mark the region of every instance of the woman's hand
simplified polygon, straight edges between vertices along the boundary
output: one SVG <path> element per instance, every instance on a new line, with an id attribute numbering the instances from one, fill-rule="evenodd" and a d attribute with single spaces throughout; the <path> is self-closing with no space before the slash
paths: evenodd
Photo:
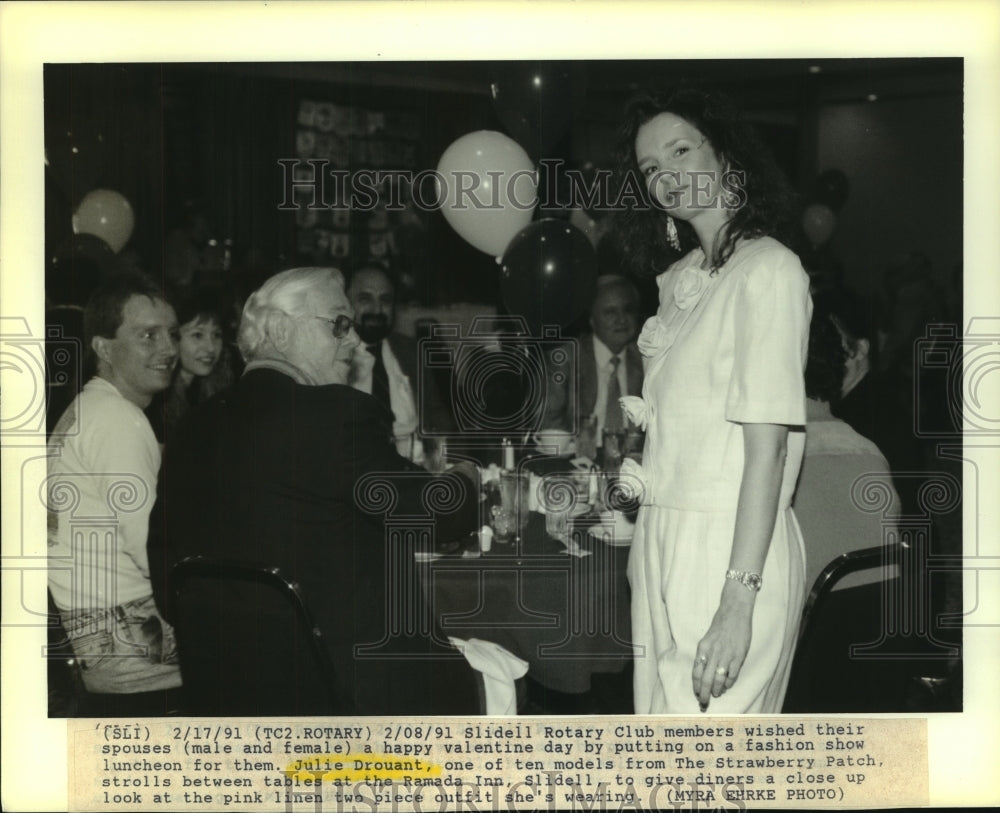
<path id="1" fill-rule="evenodd" d="M 785 458 L 788 426 L 767 424 L 743 424 L 744 466 L 737 507 L 733 545 L 729 563 L 729 569 L 762 574 L 775 524 Z M 757 593 L 737 581 L 726 579 L 719 605 L 708 631 L 699 642 L 692 670 L 693 689 L 704 711 L 711 696 L 719 696 L 735 684 L 750 646 L 752 617 Z"/>
<path id="2" fill-rule="evenodd" d="M 752 631 L 752 616 L 756 595 L 738 582 L 727 581 L 722 594 L 722 598 L 708 630 L 699 642 L 692 671 L 693 690 L 703 710 L 707 708 L 711 696 L 718 697 L 735 684 L 750 646 Z"/>

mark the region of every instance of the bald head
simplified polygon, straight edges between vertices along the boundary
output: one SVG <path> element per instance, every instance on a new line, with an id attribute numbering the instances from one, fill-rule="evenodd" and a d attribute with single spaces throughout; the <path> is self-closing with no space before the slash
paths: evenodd
<path id="1" fill-rule="evenodd" d="M 595 335 L 614 354 L 618 354 L 630 342 L 635 338 L 638 326 L 638 292 L 632 283 L 624 277 L 615 275 L 605 275 L 598 279 L 596 292 L 591 308 L 590 325 Z"/>

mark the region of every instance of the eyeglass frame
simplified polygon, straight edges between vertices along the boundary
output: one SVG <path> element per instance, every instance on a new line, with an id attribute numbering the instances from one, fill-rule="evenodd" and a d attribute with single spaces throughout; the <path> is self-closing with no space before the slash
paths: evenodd
<path id="1" fill-rule="evenodd" d="M 345 314 L 340 314 L 333 319 L 316 315 L 311 315 L 312 318 L 327 322 L 332 326 L 332 331 L 334 338 L 341 339 L 347 336 L 356 323 L 353 318 Z"/>

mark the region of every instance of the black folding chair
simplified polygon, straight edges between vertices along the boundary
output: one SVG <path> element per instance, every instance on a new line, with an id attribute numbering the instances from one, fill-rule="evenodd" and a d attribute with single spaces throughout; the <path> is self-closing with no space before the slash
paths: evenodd
<path id="1" fill-rule="evenodd" d="M 229 716 L 352 715 L 351 703 L 337 694 L 334 669 L 323 638 L 297 585 L 284 577 L 276 567 L 193 556 L 174 565 L 169 578 L 171 614 L 177 638 L 183 681 L 184 712 L 191 715 Z"/>
<path id="2" fill-rule="evenodd" d="M 912 576 L 907 547 L 896 543 L 848 552 L 829 563 L 816 579 L 804 607 L 790 679 L 783 708 L 784 713 L 881 713 L 944 709 L 915 708 L 915 686 L 945 672 L 947 663 L 912 613 L 920 582 Z M 866 571 L 875 578 L 868 583 L 837 588 L 848 576 Z"/>

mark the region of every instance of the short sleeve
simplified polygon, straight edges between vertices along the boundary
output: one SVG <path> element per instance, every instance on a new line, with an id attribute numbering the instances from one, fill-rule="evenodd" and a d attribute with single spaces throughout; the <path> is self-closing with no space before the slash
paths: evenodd
<path id="1" fill-rule="evenodd" d="M 788 425 L 805 425 L 804 371 L 812 306 L 808 288 L 808 278 L 794 254 L 782 248 L 765 251 L 749 260 L 752 264 L 743 274 L 736 296 L 734 315 L 734 363 L 726 401 L 725 419 L 739 423 L 768 423 Z"/>
<path id="2" fill-rule="evenodd" d="M 125 404 L 118 395 L 101 400 L 99 407 L 88 412 L 84 419 L 88 419 L 85 437 L 86 446 L 84 453 L 93 474 L 98 475 L 96 482 L 99 494 L 117 504 L 121 502 L 118 538 L 122 551 L 130 557 L 143 575 L 148 576 L 147 538 L 148 532 L 148 518 L 155 500 L 160 462 L 159 447 L 146 417 L 139 409 Z"/>

